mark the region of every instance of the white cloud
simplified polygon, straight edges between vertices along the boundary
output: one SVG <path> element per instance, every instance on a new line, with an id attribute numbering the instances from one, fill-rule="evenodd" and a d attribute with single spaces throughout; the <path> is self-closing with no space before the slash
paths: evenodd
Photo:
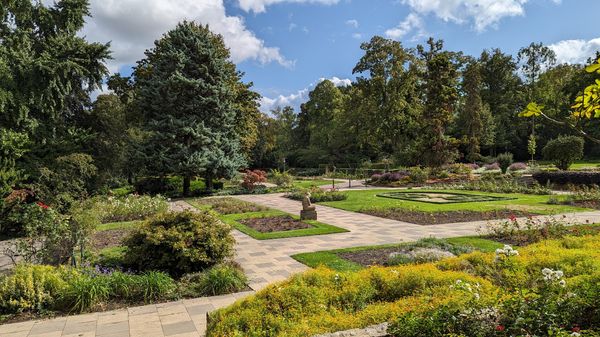
<path id="1" fill-rule="evenodd" d="M 298 112 L 300 105 L 308 100 L 308 96 L 311 90 L 319 83 L 327 79 L 325 78 L 321 78 L 315 83 L 311 83 L 308 87 L 288 95 L 280 95 L 274 98 L 271 98 L 263 96 L 260 101 L 260 110 L 265 113 L 267 113 L 278 107 L 291 106 Z M 333 77 L 328 79 L 335 85 L 339 87 L 351 85 L 352 81 L 349 79 L 341 79 L 337 77 Z"/>
<path id="2" fill-rule="evenodd" d="M 586 62 L 588 58 L 594 58 L 597 51 L 600 51 L 600 38 L 596 38 L 587 41 L 579 39 L 565 40 L 547 46 L 556 53 L 557 63 L 566 63 L 573 64 L 577 63 L 581 64 Z"/>
<path id="3" fill-rule="evenodd" d="M 500 20 L 506 17 L 523 16 L 525 12 L 524 5 L 530 0 L 401 0 L 403 4 L 410 6 L 416 12 L 420 14 L 433 14 L 442 20 L 462 24 L 468 23 L 472 24 L 475 30 L 480 32 L 485 30 L 489 26 L 495 27 Z M 555 3 L 560 3 L 556 0 L 551 0 Z"/>
<path id="4" fill-rule="evenodd" d="M 262 13 L 266 11 L 266 7 L 275 4 L 288 2 L 289 3 L 317 3 L 326 5 L 330 5 L 337 4 L 340 0 L 238 0 L 240 8 L 247 12 Z"/>
<path id="5" fill-rule="evenodd" d="M 226 44 L 230 48 L 232 60 L 237 63 L 249 60 L 253 60 L 263 64 L 274 62 L 286 67 L 293 67 L 293 62 L 285 58 L 277 47 L 269 47 L 245 26 L 243 18 L 234 16 L 227 16 L 222 0 L 91 0 L 91 12 L 93 17 L 88 19 L 83 34 L 93 41 L 104 42 L 110 41 L 114 59 L 109 62 L 110 71 L 116 71 L 120 66 L 133 64 L 144 56 L 144 51 L 153 46 L 153 42 L 167 32 L 175 27 L 178 22 L 185 20 L 192 20 L 202 24 L 208 24 L 211 30 L 222 35 Z"/>
<path id="6" fill-rule="evenodd" d="M 351 19 L 346 21 L 346 25 L 347 25 L 354 28 L 358 28 L 359 26 L 359 22 L 355 19 Z"/>
<path id="7" fill-rule="evenodd" d="M 413 40 L 419 39 L 427 34 L 424 25 L 422 18 L 414 13 L 410 13 L 399 25 L 391 29 L 385 30 L 385 35 L 390 38 L 398 40 L 404 37 L 409 33 L 414 32 Z"/>
<path id="8" fill-rule="evenodd" d="M 352 34 L 352 36 L 353 38 L 359 40 L 363 38 L 361 37 L 363 37 L 361 33 L 356 33 Z"/>

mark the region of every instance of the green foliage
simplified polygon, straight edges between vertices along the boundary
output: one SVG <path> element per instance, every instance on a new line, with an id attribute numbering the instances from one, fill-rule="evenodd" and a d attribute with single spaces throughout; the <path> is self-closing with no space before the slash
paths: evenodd
<path id="1" fill-rule="evenodd" d="M 184 296 L 189 297 L 213 296 L 237 292 L 245 289 L 248 280 L 239 266 L 228 264 L 218 264 L 202 272 L 190 274 L 183 277 L 180 282 L 180 287 L 182 287 Z"/>
<path id="2" fill-rule="evenodd" d="M 234 240 L 231 234 L 231 227 L 217 219 L 214 215 L 208 212 L 196 213 L 188 211 L 177 213 L 163 213 L 150 220 L 145 222 L 124 241 L 127 248 L 125 259 L 126 264 L 138 270 L 158 270 L 167 272 L 174 276 L 180 276 L 186 273 L 200 271 L 219 263 L 232 256 Z"/>
<path id="3" fill-rule="evenodd" d="M 541 195 L 547 195 L 551 194 L 551 190 L 546 186 L 541 185 L 536 182 L 530 186 L 524 183 L 519 182 L 518 180 L 510 177 L 494 177 L 490 178 L 483 178 L 480 180 L 470 181 L 459 184 L 451 185 L 443 185 L 438 188 L 445 189 L 470 190 L 475 191 L 481 191 L 495 193 L 517 193 Z"/>
<path id="4" fill-rule="evenodd" d="M 426 182 L 429 176 L 429 172 L 426 168 L 416 167 L 409 167 L 408 172 L 409 178 L 411 182 L 419 184 L 424 183 Z"/>
<path id="5" fill-rule="evenodd" d="M 28 138 L 27 134 L 15 132 L 8 129 L 1 128 L 0 131 L 0 200 L 4 199 L 9 194 L 16 184 L 23 180 L 23 173 L 16 166 L 16 161 L 24 155 L 26 151 L 25 149 L 28 143 Z M 2 201 L 0 201 L 0 207 L 2 205 Z"/>
<path id="6" fill-rule="evenodd" d="M 45 313 L 52 310 L 63 312 L 82 312 L 91 310 L 100 305 L 113 301 L 131 303 L 148 302 L 173 298 L 176 294 L 176 282 L 166 274 L 154 271 L 137 275 L 102 268 L 88 269 L 20 264 L 8 275 L 0 278 L 0 313 L 5 314 L 32 313 Z"/>
<path id="7" fill-rule="evenodd" d="M 531 134 L 528 140 L 527 146 L 528 152 L 531 157 L 532 162 L 533 160 L 537 150 L 537 143 L 536 138 L 534 134 Z"/>
<path id="8" fill-rule="evenodd" d="M 146 168 L 148 174 L 157 176 L 178 175 L 183 177 L 183 195 L 188 197 L 190 190 L 190 180 L 192 176 L 205 175 L 207 183 L 207 188 L 211 191 L 213 177 L 225 176 L 230 178 L 244 163 L 244 158 L 240 151 L 240 136 L 236 128 L 237 111 L 240 107 L 236 102 L 237 98 L 234 86 L 239 85 L 239 76 L 234 65 L 229 59 L 229 50 L 225 47 L 222 37 L 211 32 L 207 26 L 201 26 L 191 22 L 183 22 L 156 41 L 154 47 L 146 52 L 146 58 L 138 62 L 135 72 L 135 105 L 143 114 L 143 130 L 149 132 L 149 137 L 145 140 L 138 158 Z"/>
<path id="9" fill-rule="evenodd" d="M 385 321 L 393 323 L 388 332 L 396 336 L 516 336 L 530 330 L 539 336 L 546 336 L 549 330 L 571 332 L 572 328 L 597 330 L 600 326 L 598 300 L 600 274 L 598 236 L 584 236 L 545 241 L 515 251 L 510 245 L 490 253 L 474 252 L 428 264 L 368 268 L 357 272 L 340 272 L 319 268 L 293 277 L 284 282 L 269 287 L 224 309 L 210 314 L 207 336 L 307 336 L 362 327 Z"/>
<path id="10" fill-rule="evenodd" d="M 503 154 L 499 154 L 496 158 L 496 161 L 499 165 L 502 173 L 505 174 L 510 166 L 513 162 L 513 154 L 511 153 L 501 153 Z"/>
<path id="11" fill-rule="evenodd" d="M 275 184 L 279 187 L 290 187 L 294 181 L 294 177 L 287 171 L 280 171 L 276 169 L 271 171 L 271 178 Z"/>
<path id="12" fill-rule="evenodd" d="M 583 138 L 574 136 L 559 136 L 559 137 L 548 142 L 542 151 L 545 159 L 550 160 L 555 164 L 555 166 L 561 170 L 567 170 L 573 162 L 583 157 L 584 142 Z"/>
<path id="13" fill-rule="evenodd" d="M 128 221 L 144 219 L 159 213 L 166 212 L 169 208 L 167 200 L 163 197 L 159 196 L 131 195 L 127 195 L 123 197 L 97 197 L 93 199 L 93 206 L 101 213 L 100 218 L 103 223 Z"/>
<path id="14" fill-rule="evenodd" d="M 553 218 L 542 220 L 532 218 L 528 218 L 524 220 L 520 220 L 514 217 L 510 219 L 500 222 L 488 223 L 484 230 L 484 233 L 494 239 L 501 240 L 516 245 L 525 245 L 537 242 L 543 240 L 561 238 L 569 233 L 568 228 L 569 224 Z"/>
<path id="15" fill-rule="evenodd" d="M 89 196 L 90 187 L 97 172 L 97 169 L 93 162 L 93 158 L 90 155 L 81 153 L 76 153 L 56 158 L 52 167 L 44 167 L 40 169 L 40 175 L 38 181 L 34 186 L 34 191 L 39 199 L 63 212 L 68 210 L 74 202 L 81 201 Z"/>
<path id="16" fill-rule="evenodd" d="M 302 201 L 307 191 L 311 193 L 310 200 L 313 202 L 320 202 L 341 201 L 347 199 L 347 193 L 333 190 L 329 191 L 323 190 L 318 187 L 314 187 L 309 189 L 298 189 L 290 192 L 285 195 L 288 198 L 299 201 Z"/>
<path id="17" fill-rule="evenodd" d="M 67 280 L 77 275 L 66 268 L 56 268 L 49 266 L 17 265 L 9 276 L 0 277 L 0 312 L 4 314 L 8 314 L 32 311 L 42 311 L 50 308 L 54 306 L 59 296 L 68 286 Z"/>

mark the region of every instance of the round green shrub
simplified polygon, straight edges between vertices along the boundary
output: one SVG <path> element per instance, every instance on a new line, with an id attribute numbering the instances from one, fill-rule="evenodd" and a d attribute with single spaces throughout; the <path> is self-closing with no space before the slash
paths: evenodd
<path id="1" fill-rule="evenodd" d="M 506 173 L 508 169 L 512 164 L 513 162 L 513 154 L 508 152 L 500 154 L 496 157 L 496 161 L 500 167 L 501 170 L 503 174 L 507 174 Z"/>
<path id="2" fill-rule="evenodd" d="M 584 139 L 576 136 L 559 136 L 559 137 L 548 142 L 542 151 L 544 159 L 552 161 L 559 170 L 568 170 L 573 162 L 583 157 L 584 143 Z"/>
<path id="3" fill-rule="evenodd" d="M 153 270 L 165 271 L 174 276 L 180 276 L 186 273 L 200 271 L 222 262 L 233 255 L 234 249 L 234 239 L 231 233 L 231 227 L 222 222 L 209 212 L 194 212 L 186 211 L 161 214 L 144 223 L 125 240 L 126 251 L 124 259 L 127 265 L 140 271 Z"/>
<path id="4" fill-rule="evenodd" d="M 184 296 L 189 297 L 212 296 L 226 294 L 240 291 L 246 288 L 248 280 L 244 273 L 239 266 L 231 264 L 220 264 L 202 272 L 185 275 L 181 280 L 180 286 L 183 288 L 181 292 Z"/>
<path id="5" fill-rule="evenodd" d="M 408 172 L 410 180 L 414 183 L 424 183 L 427 181 L 429 174 L 427 169 L 424 169 L 420 167 L 412 167 L 408 169 Z"/>

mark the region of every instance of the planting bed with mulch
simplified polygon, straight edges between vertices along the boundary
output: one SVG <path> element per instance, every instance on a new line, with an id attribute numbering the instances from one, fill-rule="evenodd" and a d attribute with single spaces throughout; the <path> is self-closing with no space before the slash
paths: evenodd
<path id="1" fill-rule="evenodd" d="M 107 230 L 95 232 L 92 238 L 91 243 L 93 249 L 98 251 L 107 248 L 117 247 L 122 245 L 124 239 L 131 233 L 132 229 L 114 229 L 112 230 Z"/>
<path id="2" fill-rule="evenodd" d="M 403 254 L 409 251 L 396 247 L 391 247 L 389 248 L 381 248 L 356 251 L 345 252 L 337 253 L 339 257 L 350 261 L 358 264 L 364 267 L 368 267 L 377 265 L 382 266 L 386 265 L 386 262 L 389 260 L 390 254 L 395 253 Z"/>
<path id="3" fill-rule="evenodd" d="M 310 224 L 295 219 L 290 216 L 273 216 L 275 217 L 254 218 L 250 218 L 239 220 L 240 223 L 262 233 L 266 233 L 286 231 L 313 228 Z"/>
<path id="4" fill-rule="evenodd" d="M 538 214 L 522 211 L 505 209 L 479 212 L 475 211 L 457 211 L 435 212 L 435 213 L 415 211 L 397 208 L 398 209 L 365 209 L 360 211 L 362 213 L 384 218 L 421 225 L 431 225 L 451 223 L 488 220 L 507 219 L 513 216 L 518 217 L 534 216 Z"/>

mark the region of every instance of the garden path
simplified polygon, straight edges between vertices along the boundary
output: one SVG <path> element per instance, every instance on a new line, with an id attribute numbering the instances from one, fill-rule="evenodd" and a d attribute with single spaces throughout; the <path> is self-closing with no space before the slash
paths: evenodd
<path id="1" fill-rule="evenodd" d="M 296 253 L 410 241 L 425 237 L 433 236 L 441 238 L 476 234 L 479 227 L 487 223 L 485 221 L 423 226 L 346 211 L 324 206 L 316 205 L 320 222 L 348 229 L 350 232 L 308 237 L 301 237 L 259 241 L 234 230 L 234 235 L 237 241 L 236 250 L 236 261 L 242 265 L 250 280 L 250 287 L 256 292 L 271 283 L 283 280 L 294 274 L 308 268 L 289 257 Z M 101 313 L 95 313 L 44 320 L 30 321 L 0 326 L 0 337 L 52 337 L 67 336 L 71 337 L 136 336 L 152 337 L 157 336 L 204 336 L 206 329 L 206 313 L 219 308 L 224 307 L 254 292 L 252 291 L 234 294 L 185 300 L 160 304 L 155 304 Z M 282 194 L 235 196 L 239 199 L 253 202 L 289 213 L 298 214 L 302 207 L 300 202 L 284 198 Z M 576 223 L 600 223 L 600 211 L 565 214 L 566 220 Z M 186 209 L 197 211 L 184 201 L 174 201 L 170 208 L 178 212 Z"/>

